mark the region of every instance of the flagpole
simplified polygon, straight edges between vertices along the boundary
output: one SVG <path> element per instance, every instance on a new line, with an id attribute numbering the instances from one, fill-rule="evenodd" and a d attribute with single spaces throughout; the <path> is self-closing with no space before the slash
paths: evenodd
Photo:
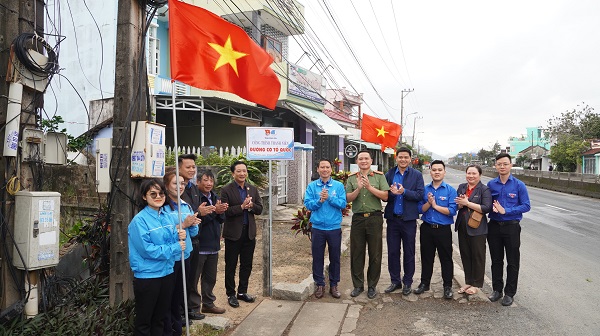
<path id="1" fill-rule="evenodd" d="M 171 80 L 172 84 L 172 104 L 173 126 L 174 143 L 175 155 L 175 161 L 177 193 L 178 197 L 177 197 L 179 225 L 179 230 L 183 229 L 183 223 L 181 211 L 181 201 L 180 197 L 181 193 L 179 180 L 180 178 L 179 172 L 178 157 L 178 144 L 177 127 L 176 106 L 175 102 L 176 96 L 175 80 Z M 183 288 L 184 306 L 186 329 L 186 335 L 189 336 L 189 324 L 188 311 L 187 294 L 186 281 L 185 258 L 185 252 L 183 249 L 181 252 L 181 265 Z"/>

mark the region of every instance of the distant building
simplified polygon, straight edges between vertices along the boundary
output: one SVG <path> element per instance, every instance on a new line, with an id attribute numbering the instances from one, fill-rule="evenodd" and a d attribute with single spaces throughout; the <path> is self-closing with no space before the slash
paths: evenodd
<path id="1" fill-rule="evenodd" d="M 544 130 L 540 127 L 528 127 L 526 134 L 522 134 L 519 136 L 513 136 L 509 137 L 508 141 L 510 148 L 509 154 L 515 159 L 519 154 L 519 153 L 528 148 L 538 146 L 543 148 L 549 151 L 551 145 L 549 140 L 545 137 Z"/>

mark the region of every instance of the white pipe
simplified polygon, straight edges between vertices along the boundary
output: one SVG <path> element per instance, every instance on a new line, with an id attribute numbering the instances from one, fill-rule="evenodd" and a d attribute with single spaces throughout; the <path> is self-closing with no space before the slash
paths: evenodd
<path id="1" fill-rule="evenodd" d="M 6 157 L 16 157 L 17 153 L 19 137 L 20 119 L 21 108 L 23 88 L 22 84 L 12 82 L 9 87 L 8 101 L 6 121 L 5 136 L 3 155 Z"/>
<path id="2" fill-rule="evenodd" d="M 33 318 L 38 315 L 38 293 L 37 274 L 34 272 L 29 272 L 29 276 L 25 276 L 25 291 L 30 293 L 27 301 L 25 304 L 24 311 L 26 318 Z"/>

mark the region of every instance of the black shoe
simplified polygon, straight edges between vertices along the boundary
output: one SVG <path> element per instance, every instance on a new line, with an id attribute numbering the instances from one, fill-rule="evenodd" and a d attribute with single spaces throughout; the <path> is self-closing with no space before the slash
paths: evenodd
<path id="1" fill-rule="evenodd" d="M 493 292 L 488 298 L 491 302 L 495 302 L 502 298 L 502 293 L 497 291 L 493 291 Z"/>
<path id="2" fill-rule="evenodd" d="M 397 289 L 401 288 L 402 285 L 399 283 L 393 283 L 383 291 L 386 293 L 390 293 L 396 290 Z"/>
<path id="3" fill-rule="evenodd" d="M 188 314 L 188 318 L 191 320 L 201 320 L 205 318 L 206 316 L 204 314 L 193 312 L 189 312 Z"/>
<path id="4" fill-rule="evenodd" d="M 364 287 L 355 287 L 352 291 L 350 295 L 352 296 L 350 297 L 356 297 L 361 294 L 364 290 Z"/>
<path id="5" fill-rule="evenodd" d="M 405 284 L 402 290 L 402 294 L 406 296 L 410 294 L 412 291 L 411 287 L 406 285 Z"/>
<path id="6" fill-rule="evenodd" d="M 255 301 L 255 298 L 246 293 L 238 293 L 237 295 L 237 299 L 244 301 L 244 302 L 251 303 Z"/>
<path id="7" fill-rule="evenodd" d="M 239 302 L 234 295 L 228 297 L 228 303 L 231 307 L 235 308 L 239 307 Z"/>
<path id="8" fill-rule="evenodd" d="M 367 296 L 369 299 L 372 299 L 376 297 L 377 293 L 375 287 L 368 287 L 368 291 Z"/>
<path id="9" fill-rule="evenodd" d="M 421 283 L 417 288 L 418 289 L 413 290 L 413 293 L 418 295 L 421 294 L 426 291 L 429 291 L 430 289 L 429 285 L 426 285 Z"/>
<path id="10" fill-rule="evenodd" d="M 513 304 L 513 297 L 506 295 L 504 295 L 504 296 L 501 303 L 504 306 L 509 306 Z"/>
<path id="11" fill-rule="evenodd" d="M 453 296 L 452 287 L 448 286 L 446 287 L 444 287 L 444 298 L 447 299 L 452 299 Z"/>

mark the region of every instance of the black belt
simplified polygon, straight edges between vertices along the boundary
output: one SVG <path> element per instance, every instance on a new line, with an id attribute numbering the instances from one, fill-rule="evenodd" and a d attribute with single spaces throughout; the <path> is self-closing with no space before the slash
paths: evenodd
<path id="1" fill-rule="evenodd" d="M 380 211 L 376 211 L 374 212 L 356 213 L 352 214 L 355 216 L 364 217 L 368 217 L 373 216 L 380 215 L 383 213 Z"/>
<path id="2" fill-rule="evenodd" d="M 396 218 L 403 219 L 403 215 L 401 214 L 393 214 L 393 217 Z"/>
<path id="3" fill-rule="evenodd" d="M 432 228 L 432 229 L 436 229 L 445 227 L 449 227 L 449 225 L 434 224 L 426 222 L 423 222 L 423 224 L 425 224 Z"/>
<path id="4" fill-rule="evenodd" d="M 501 221 L 492 220 L 491 222 L 495 222 L 496 223 L 500 226 L 504 226 L 509 225 L 519 224 L 520 221 L 519 220 L 515 220 Z"/>

